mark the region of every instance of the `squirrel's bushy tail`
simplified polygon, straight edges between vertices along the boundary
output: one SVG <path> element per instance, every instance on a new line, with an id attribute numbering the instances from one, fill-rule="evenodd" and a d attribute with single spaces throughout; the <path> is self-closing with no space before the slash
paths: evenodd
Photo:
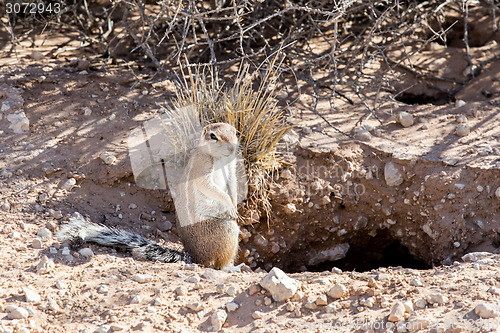
<path id="1" fill-rule="evenodd" d="M 191 263 L 191 258 L 188 253 L 179 251 L 161 246 L 140 235 L 113 227 L 108 227 L 104 225 L 86 221 L 80 214 L 76 213 L 70 218 L 70 222 L 62 227 L 56 235 L 59 241 L 69 241 L 73 243 L 89 242 L 108 247 L 114 247 L 124 251 L 131 252 L 149 260 L 169 263 L 183 261 L 187 263 Z"/>

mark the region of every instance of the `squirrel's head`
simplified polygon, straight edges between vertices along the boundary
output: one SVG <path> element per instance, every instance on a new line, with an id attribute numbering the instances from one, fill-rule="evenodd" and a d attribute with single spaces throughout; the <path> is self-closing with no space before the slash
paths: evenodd
<path id="1" fill-rule="evenodd" d="M 236 129 L 232 126 L 226 123 L 213 123 L 204 127 L 200 140 L 200 147 L 203 147 L 208 154 L 217 157 L 228 157 L 235 154 L 238 146 L 238 139 L 236 133 Z"/>

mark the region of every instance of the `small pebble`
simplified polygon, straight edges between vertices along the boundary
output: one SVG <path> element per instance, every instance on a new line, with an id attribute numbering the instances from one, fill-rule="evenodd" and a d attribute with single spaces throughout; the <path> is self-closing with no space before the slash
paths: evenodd
<path id="1" fill-rule="evenodd" d="M 406 112 L 400 112 L 397 117 L 398 122 L 404 127 L 408 127 L 413 125 L 414 123 L 414 119 L 412 115 Z"/>
<path id="2" fill-rule="evenodd" d="M 225 303 L 227 304 L 225 305 L 228 312 L 233 312 L 237 310 L 239 306 L 237 303 L 233 302 L 227 302 L 229 303 Z"/>
<path id="3" fill-rule="evenodd" d="M 455 135 L 462 136 L 460 137 L 466 136 L 470 133 L 470 129 L 469 125 L 465 124 L 459 124 L 456 128 L 455 133 L 457 134 Z"/>
<path id="4" fill-rule="evenodd" d="M 83 248 L 78 251 L 78 252 L 81 256 L 90 258 L 91 257 L 95 256 L 94 255 L 93 251 L 89 248 Z"/>
<path id="5" fill-rule="evenodd" d="M 183 296 L 187 295 L 187 288 L 184 286 L 180 286 L 175 289 L 175 292 L 178 297 L 179 296 Z"/>
<path id="6" fill-rule="evenodd" d="M 42 242 L 42 240 L 38 238 L 34 238 L 36 239 L 33 239 L 32 243 L 32 247 L 35 249 L 41 249 L 43 245 Z"/>
<path id="7" fill-rule="evenodd" d="M 138 295 L 134 295 L 129 304 L 140 304 L 142 301 L 141 297 Z"/>
<path id="8" fill-rule="evenodd" d="M 48 229 L 44 227 L 41 227 L 37 232 L 37 236 L 41 237 L 43 239 L 51 239 L 52 237 L 52 232 Z"/>
<path id="9" fill-rule="evenodd" d="M 65 181 L 65 182 L 61 187 L 62 189 L 70 191 L 76 184 L 76 179 L 72 178 L 70 178 Z"/>
<path id="10" fill-rule="evenodd" d="M 336 299 L 344 297 L 348 295 L 348 291 L 346 287 L 340 284 L 337 284 L 335 285 L 327 291 L 327 295 L 331 297 Z"/>
<path id="11" fill-rule="evenodd" d="M 144 283 L 151 282 L 153 278 L 151 275 L 147 274 L 136 274 L 131 277 L 132 280 L 137 282 L 140 283 Z"/>

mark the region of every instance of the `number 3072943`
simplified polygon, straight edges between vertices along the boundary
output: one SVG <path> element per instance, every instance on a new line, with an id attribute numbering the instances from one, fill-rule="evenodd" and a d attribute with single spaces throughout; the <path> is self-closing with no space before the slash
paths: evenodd
<path id="1" fill-rule="evenodd" d="M 21 14 L 19 13 L 27 14 L 38 14 L 53 13 L 58 14 L 61 10 L 61 4 L 57 2 L 53 3 L 33 2 L 8 2 L 4 5 L 6 5 L 6 14 Z"/>

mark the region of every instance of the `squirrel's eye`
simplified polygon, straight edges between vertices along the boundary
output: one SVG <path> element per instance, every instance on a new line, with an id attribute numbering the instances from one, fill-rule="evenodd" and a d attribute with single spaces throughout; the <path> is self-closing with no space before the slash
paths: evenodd
<path id="1" fill-rule="evenodd" d="M 211 133 L 210 138 L 210 139 L 218 141 L 216 140 L 218 140 L 215 134 Z"/>

